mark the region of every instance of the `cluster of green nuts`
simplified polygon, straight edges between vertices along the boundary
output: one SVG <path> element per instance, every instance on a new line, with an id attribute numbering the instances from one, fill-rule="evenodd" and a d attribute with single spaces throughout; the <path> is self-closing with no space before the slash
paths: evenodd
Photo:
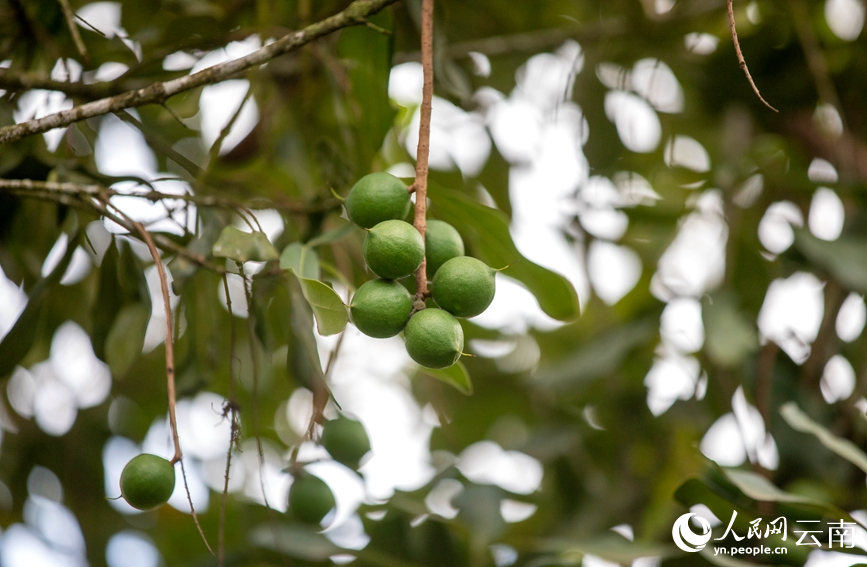
<path id="1" fill-rule="evenodd" d="M 494 297 L 496 271 L 479 260 L 465 255 L 464 244 L 458 231 L 450 224 L 437 220 L 427 220 L 425 237 L 412 225 L 404 221 L 410 210 L 410 195 L 404 182 L 387 173 L 372 173 L 361 178 L 351 189 L 344 203 L 348 216 L 354 223 L 368 231 L 363 244 L 363 255 L 368 267 L 378 278 L 367 282 L 358 288 L 350 303 L 350 319 L 362 333 L 375 338 L 388 338 L 403 332 L 407 350 L 411 358 L 422 366 L 435 369 L 448 368 L 460 358 L 464 344 L 463 330 L 456 317 L 468 318 L 481 314 L 490 304 Z M 413 274 L 427 258 L 426 276 L 431 280 L 430 294 L 437 307 L 425 308 L 424 303 L 416 304 L 408 289 L 397 281 Z"/>
<path id="2" fill-rule="evenodd" d="M 411 206 L 410 194 L 402 181 L 387 173 L 372 173 L 360 179 L 349 192 L 344 204 L 350 220 L 368 231 L 362 246 L 367 267 L 379 278 L 368 281 L 358 288 L 350 302 L 350 318 L 361 332 L 374 338 L 389 338 L 403 332 L 408 355 L 421 366 L 434 369 L 446 368 L 457 362 L 463 352 L 464 338 L 462 327 L 456 318 L 469 318 L 480 314 L 493 302 L 496 271 L 479 260 L 465 255 L 465 246 L 458 231 L 448 223 L 438 220 L 427 220 L 425 237 L 412 225 L 405 221 Z M 140 454 L 127 463 L 120 478 L 121 495 L 130 505 L 141 510 L 151 510 L 166 503 L 174 490 L 175 474 L 173 463 L 156 455 Z M 335 505 L 334 497 L 327 483 L 301 469 L 296 475 L 288 496 L 288 509 L 297 520 L 318 525 Z M 324 423 L 321 443 L 334 459 L 356 470 L 362 458 L 370 449 L 370 441 L 362 424 L 344 415 Z M 409 290 L 397 281 L 416 273 L 425 258 L 431 297 L 437 307 L 426 307 L 423 300 L 415 301 Z"/>

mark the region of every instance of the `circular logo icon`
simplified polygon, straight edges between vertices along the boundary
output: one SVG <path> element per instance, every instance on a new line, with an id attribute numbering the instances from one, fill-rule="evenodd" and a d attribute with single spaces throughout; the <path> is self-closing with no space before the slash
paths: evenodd
<path id="1" fill-rule="evenodd" d="M 707 543 L 712 537 L 710 524 L 705 518 L 698 516 L 694 513 L 688 513 L 679 517 L 675 522 L 672 529 L 672 535 L 675 545 L 683 551 L 692 552 L 697 552 L 704 548 Z M 702 531 L 701 535 L 694 533 L 689 525 L 689 521 L 694 516 Z"/>

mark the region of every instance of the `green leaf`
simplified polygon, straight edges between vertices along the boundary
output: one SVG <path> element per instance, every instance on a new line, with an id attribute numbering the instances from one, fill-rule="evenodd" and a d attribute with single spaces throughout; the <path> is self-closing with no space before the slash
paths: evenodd
<path id="1" fill-rule="evenodd" d="M 291 325 L 290 342 L 287 354 L 287 365 L 297 383 L 313 392 L 328 391 L 316 340 L 313 329 L 314 323 L 314 315 L 311 307 L 304 297 L 299 280 L 286 279 L 286 282 L 291 302 L 290 321 Z"/>
<path id="2" fill-rule="evenodd" d="M 301 277 L 296 275 L 304 297 L 310 305 L 316 320 L 317 331 L 323 336 L 337 334 L 344 329 L 349 319 L 347 307 L 339 296 L 331 287 L 320 281 L 313 279 Z"/>
<path id="3" fill-rule="evenodd" d="M 280 268 L 291 271 L 298 275 L 305 278 L 319 280 L 319 262 L 318 255 L 309 245 L 296 242 L 288 245 L 283 251 L 280 256 Z"/>
<path id="4" fill-rule="evenodd" d="M 360 173 L 368 173 L 372 159 L 383 146 L 384 138 L 393 125 L 395 113 L 388 98 L 388 86 L 394 47 L 394 35 L 385 35 L 364 26 L 346 28 L 341 32 L 336 51 L 347 69 L 350 101 L 347 110 L 356 128 Z M 394 26 L 394 15 L 389 9 L 369 17 L 369 21 L 382 28 L 391 30 Z"/>
<path id="5" fill-rule="evenodd" d="M 505 274 L 521 282 L 535 295 L 542 310 L 554 319 L 568 321 L 576 319 L 580 315 L 577 293 L 569 281 L 563 276 L 529 261 L 518 252 L 509 232 L 509 218 L 501 211 L 483 205 L 461 192 L 445 188 L 433 182 L 429 182 L 428 194 L 437 217 L 455 226 L 480 258 L 496 269 L 509 267 Z"/>
<path id="6" fill-rule="evenodd" d="M 759 346 L 755 325 L 739 312 L 733 298 L 724 295 L 717 297 L 713 297 L 710 303 L 703 305 L 702 316 L 704 323 L 706 337 L 705 348 L 710 358 L 719 365 L 730 368 L 738 366 L 748 355 L 756 351 Z"/>
<path id="7" fill-rule="evenodd" d="M 825 503 L 811 498 L 786 492 L 778 488 L 767 479 L 759 474 L 748 471 L 736 469 L 722 468 L 723 473 L 737 488 L 747 496 L 757 501 L 774 502 L 802 505 L 833 518 L 842 518 L 850 522 L 862 523 L 856 520 L 847 512 L 832 504 Z"/>
<path id="8" fill-rule="evenodd" d="M 125 305 L 118 313 L 108 333 L 105 343 L 106 360 L 114 377 L 123 377 L 141 354 L 151 313 L 151 309 L 139 303 Z"/>
<path id="9" fill-rule="evenodd" d="M 80 232 L 68 238 L 65 254 L 49 275 L 34 285 L 29 294 L 28 302 L 13 326 L 0 342 L 0 377 L 8 375 L 30 350 L 36 338 L 44 312 L 43 308 L 47 301 L 50 290 L 60 282 L 68 267 L 75 251 L 78 247 L 80 239 Z"/>
<path id="10" fill-rule="evenodd" d="M 867 241 L 843 235 L 838 239 L 830 242 L 818 239 L 807 230 L 795 230 L 795 244 L 799 251 L 813 263 L 827 270 L 847 288 L 867 294 L 867 264 L 864 260 L 867 255 Z"/>
<path id="11" fill-rule="evenodd" d="M 272 550 L 285 555 L 305 560 L 317 562 L 327 561 L 330 556 L 344 552 L 344 550 L 333 543 L 315 527 L 293 524 L 275 524 L 256 525 L 248 534 L 248 538 L 253 545 Z"/>
<path id="12" fill-rule="evenodd" d="M 354 223 L 347 223 L 342 226 L 325 232 L 305 243 L 306 246 L 311 248 L 338 241 L 344 238 L 353 232 L 355 228 Z"/>
<path id="13" fill-rule="evenodd" d="M 836 436 L 819 424 L 814 421 L 793 402 L 788 402 L 781 407 L 780 413 L 788 424 L 797 431 L 815 436 L 826 448 L 859 467 L 862 471 L 867 472 L 867 455 L 851 441 Z"/>
<path id="14" fill-rule="evenodd" d="M 100 301 L 94 302 L 91 311 L 92 328 L 91 339 L 96 356 L 105 361 L 105 342 L 113 321 L 123 304 L 123 291 L 117 280 L 118 265 L 120 260 L 120 256 L 115 238 L 113 237 L 103 257 L 99 272 L 99 285 L 97 295 Z"/>
<path id="15" fill-rule="evenodd" d="M 472 395 L 473 391 L 473 386 L 468 371 L 462 362 L 459 361 L 449 367 L 444 369 L 433 369 L 420 367 L 420 371 L 452 386 L 465 395 Z"/>
<path id="16" fill-rule="evenodd" d="M 307 245 L 299 243 L 292 243 L 285 248 L 280 257 L 280 267 L 293 273 L 299 281 L 303 295 L 312 308 L 319 334 L 325 336 L 341 332 L 349 321 L 347 308 L 338 294 L 328 285 L 318 280 L 319 274 L 319 262 L 317 253 Z"/>
<path id="17" fill-rule="evenodd" d="M 645 319 L 616 327 L 574 351 L 564 358 L 539 369 L 534 378 L 535 383 L 557 390 L 568 390 L 576 388 L 595 380 L 609 375 L 617 370 L 623 360 L 632 350 L 646 343 L 657 334 L 658 319 Z"/>
<path id="18" fill-rule="evenodd" d="M 758 501 L 773 502 L 781 502 L 811 504 L 815 502 L 806 497 L 785 492 L 774 485 L 765 477 L 753 472 L 738 469 L 722 468 L 725 475 L 741 492 L 753 499 Z"/>
<path id="19" fill-rule="evenodd" d="M 255 231 L 247 233 L 232 226 L 225 226 L 211 251 L 215 257 L 224 257 L 238 262 L 257 261 L 269 261 L 279 259 L 279 254 L 263 232 Z"/>

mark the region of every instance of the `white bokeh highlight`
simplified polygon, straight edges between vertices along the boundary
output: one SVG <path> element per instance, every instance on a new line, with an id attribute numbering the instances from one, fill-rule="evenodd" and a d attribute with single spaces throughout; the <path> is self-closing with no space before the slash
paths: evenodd
<path id="1" fill-rule="evenodd" d="M 778 344 L 795 363 L 802 364 L 810 354 L 811 344 L 816 338 L 824 311 L 823 283 L 812 274 L 803 272 L 797 272 L 788 278 L 773 280 L 769 287 L 757 321 L 762 337 Z"/>

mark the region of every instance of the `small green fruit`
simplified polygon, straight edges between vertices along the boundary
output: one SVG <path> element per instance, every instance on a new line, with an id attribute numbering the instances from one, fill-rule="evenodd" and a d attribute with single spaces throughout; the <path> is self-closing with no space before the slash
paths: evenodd
<path id="1" fill-rule="evenodd" d="M 166 503 L 174 490 L 175 482 L 175 473 L 173 465 L 167 460 L 153 454 L 140 454 L 129 461 L 123 470 L 120 479 L 120 487 L 123 498 L 132 506 L 140 510 L 150 510 L 158 507 Z"/>
<path id="2" fill-rule="evenodd" d="M 360 422 L 342 415 L 336 419 L 328 421 L 324 424 L 321 439 L 321 444 L 335 460 L 353 469 L 357 468 L 361 460 L 370 450 L 370 440 L 364 427 Z"/>
<path id="3" fill-rule="evenodd" d="M 303 472 L 300 476 L 296 477 L 290 488 L 288 498 L 288 507 L 296 518 L 301 521 L 310 524 L 319 525 L 322 520 L 335 505 L 334 495 L 328 485 L 318 477 Z"/>
<path id="4" fill-rule="evenodd" d="M 350 303 L 350 314 L 352 321 L 362 333 L 375 338 L 388 338 L 396 335 L 404 328 L 412 310 L 412 295 L 400 284 L 389 280 L 375 279 L 365 283 L 358 288 Z"/>
<path id="5" fill-rule="evenodd" d="M 351 189 L 344 202 L 348 216 L 354 223 L 363 228 L 370 228 L 383 221 L 394 219 L 404 219 L 408 213 L 410 206 L 410 196 L 404 183 L 389 173 L 379 172 L 369 174 L 361 178 Z"/>
<path id="6" fill-rule="evenodd" d="M 404 333 L 407 352 L 413 360 L 422 366 L 434 369 L 448 368 L 460 358 L 463 349 L 464 339 L 463 331 L 459 323 L 452 315 L 441 309 L 428 308 L 414 314 L 407 323 Z"/>
<path id="7" fill-rule="evenodd" d="M 368 231 L 363 244 L 363 252 L 364 258 L 372 272 L 384 279 L 398 279 L 412 274 L 420 265 L 424 257 L 424 242 L 419 232 L 411 224 L 398 220 L 388 220 L 378 224 Z"/>
<path id="8" fill-rule="evenodd" d="M 425 250 L 427 261 L 426 271 L 428 279 L 432 279 L 440 267 L 447 261 L 456 257 L 463 256 L 465 252 L 464 244 L 458 231 L 451 225 L 443 221 L 435 220 L 428 220 L 425 237 Z"/>
<path id="9" fill-rule="evenodd" d="M 496 271 L 479 260 L 468 256 L 460 256 L 445 262 L 437 272 L 432 282 L 431 291 L 432 296 L 437 305 L 457 317 L 469 318 L 481 314 L 491 303 L 495 294 L 495 279 Z"/>

